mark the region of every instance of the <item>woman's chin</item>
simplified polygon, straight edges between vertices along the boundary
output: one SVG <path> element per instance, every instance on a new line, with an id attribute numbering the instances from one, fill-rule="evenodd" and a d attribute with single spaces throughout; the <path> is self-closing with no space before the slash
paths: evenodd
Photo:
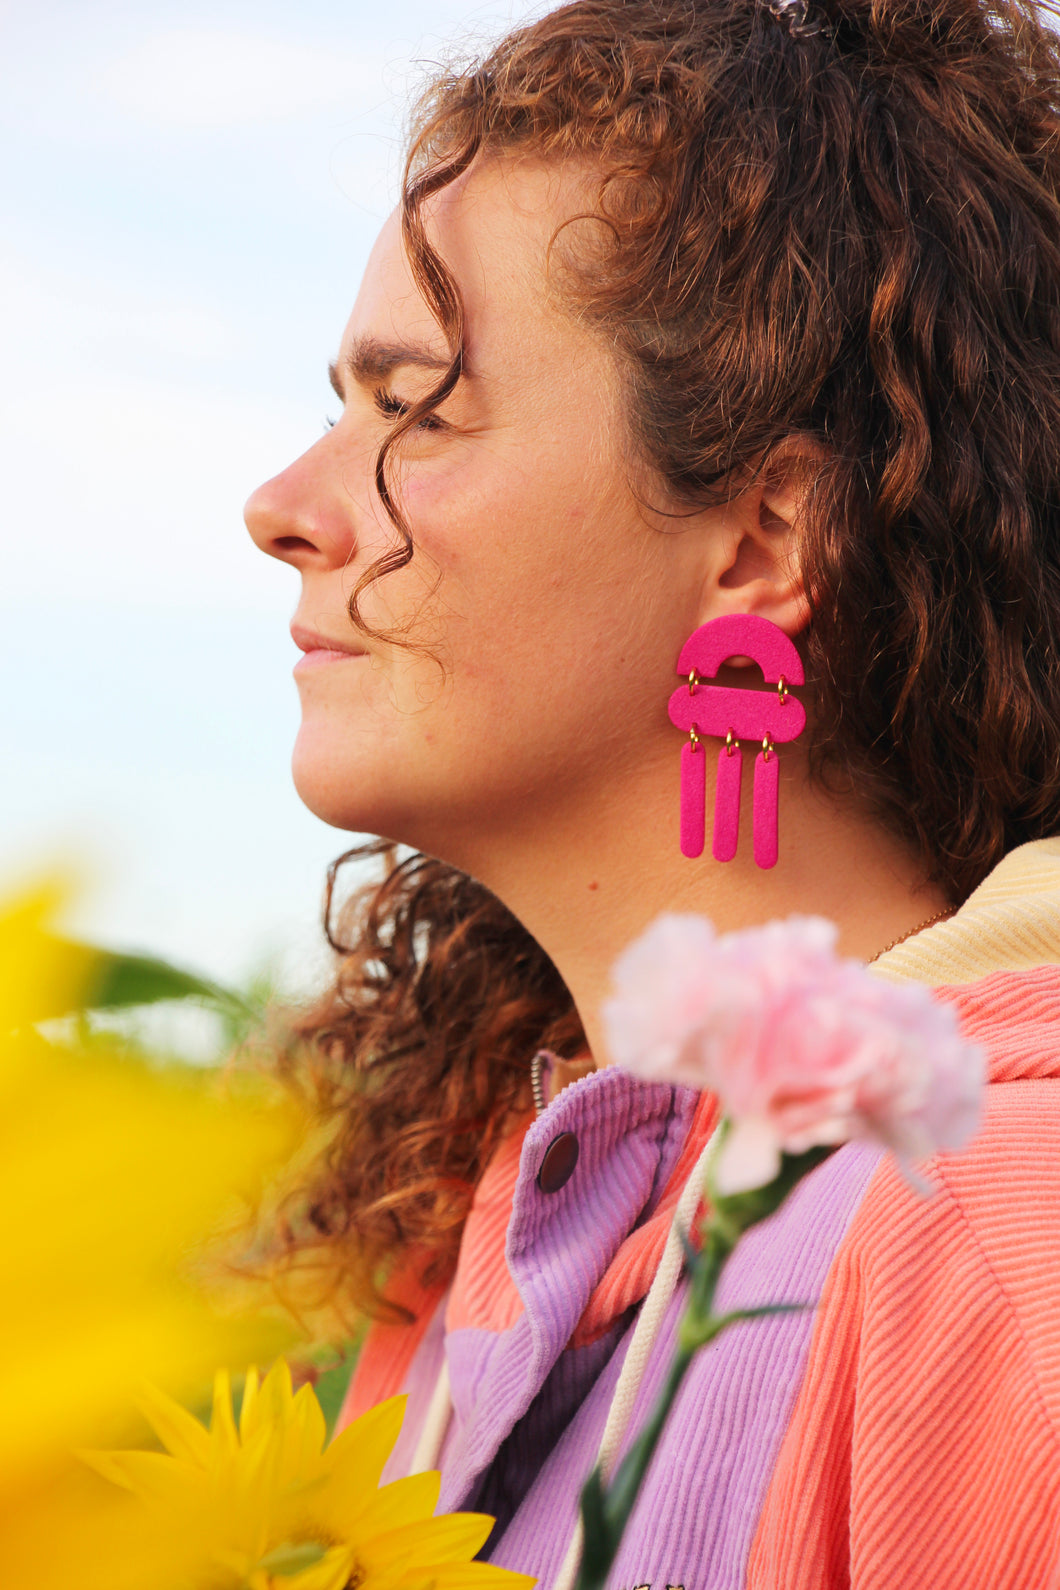
<path id="1" fill-rule="evenodd" d="M 379 831 L 373 820 L 378 814 L 369 808 L 376 804 L 363 799 L 364 792 L 372 787 L 373 781 L 363 769 L 344 769 L 336 760 L 333 749 L 330 755 L 313 742 L 314 737 L 303 727 L 295 742 L 291 765 L 294 787 L 302 803 L 320 820 L 340 830 L 375 833 Z"/>
<path id="2" fill-rule="evenodd" d="M 417 840 L 408 834 L 419 825 L 410 818 L 408 792 L 388 787 L 388 772 L 393 770 L 377 761 L 351 757 L 344 761 L 336 756 L 334 745 L 321 745 L 303 728 L 295 742 L 291 765 L 294 788 L 305 807 L 324 823 L 343 831 L 384 837 L 419 848 Z"/>
<path id="3" fill-rule="evenodd" d="M 478 838 L 495 825 L 498 803 L 495 783 L 469 776 L 476 767 L 472 755 L 457 759 L 457 766 L 441 757 L 416 759 L 417 746 L 397 741 L 336 735 L 334 720 L 307 713 L 295 740 L 291 764 L 294 786 L 301 801 L 318 819 L 342 831 L 381 836 L 466 868 L 468 835 Z"/>

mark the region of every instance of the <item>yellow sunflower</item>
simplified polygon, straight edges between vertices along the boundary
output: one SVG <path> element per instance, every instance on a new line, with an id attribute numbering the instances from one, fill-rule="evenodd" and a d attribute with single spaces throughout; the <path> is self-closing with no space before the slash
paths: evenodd
<path id="1" fill-rule="evenodd" d="M 294 1394 L 287 1365 L 280 1359 L 261 1383 L 255 1370 L 248 1374 L 237 1426 L 228 1374 L 217 1375 L 210 1430 L 164 1394 L 152 1390 L 142 1407 L 166 1451 L 93 1453 L 85 1457 L 102 1475 L 131 1493 L 158 1536 L 151 1590 L 348 1590 L 528 1590 L 534 1579 L 472 1560 L 488 1536 L 493 1520 L 477 1513 L 434 1516 L 440 1477 L 433 1471 L 379 1486 L 382 1469 L 399 1433 L 406 1399 L 393 1398 L 360 1417 L 327 1446 L 324 1416 L 310 1385 Z"/>
<path id="2" fill-rule="evenodd" d="M 15 1495 L 72 1445 L 121 1437 L 115 1422 L 144 1378 L 190 1395 L 209 1385 L 216 1363 L 275 1353 L 289 1345 L 294 1333 L 273 1319 L 219 1308 L 192 1273 L 214 1232 L 251 1203 L 264 1179 L 286 1162 L 303 1128 L 298 1117 L 252 1093 L 224 1097 L 212 1077 L 188 1067 L 164 1066 L 105 1042 L 47 1041 L 33 1024 L 76 1008 L 81 988 L 93 977 L 93 952 L 54 938 L 44 928 L 56 898 L 45 889 L 12 902 L 0 902 L 0 1231 L 5 1305 L 0 1320 L 0 1557 Z"/>
<path id="3" fill-rule="evenodd" d="M 3 1302 L 0 1320 L 0 1582 L 4 1590 L 148 1589 L 154 1560 L 151 1539 L 137 1560 L 134 1536 L 125 1535 L 121 1580 L 97 1567 L 128 1512 L 127 1500 L 72 1457 L 72 1447 L 136 1439 L 135 1392 L 144 1379 L 162 1382 L 177 1395 L 198 1396 L 218 1363 L 274 1354 L 290 1344 L 294 1332 L 266 1314 L 241 1308 L 225 1288 L 203 1285 L 215 1235 L 235 1222 L 303 1139 L 302 1120 L 253 1091 L 225 1097 L 212 1078 L 192 1068 L 160 1064 L 121 1045 L 83 1036 L 76 1013 L 95 998 L 106 957 L 53 936 L 47 923 L 61 901 L 60 889 L 43 887 L 14 900 L 0 901 L 0 1247 L 3 1253 Z M 47 1037 L 37 1024 L 59 1020 Z"/>

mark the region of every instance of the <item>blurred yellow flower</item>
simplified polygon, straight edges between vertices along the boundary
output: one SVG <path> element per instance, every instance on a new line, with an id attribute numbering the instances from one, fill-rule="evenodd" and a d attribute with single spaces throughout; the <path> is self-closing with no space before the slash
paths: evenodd
<path id="1" fill-rule="evenodd" d="M 26 1024 L 60 1014 L 77 1005 L 79 997 L 92 982 L 92 959 L 83 947 L 57 943 L 46 931 L 45 923 L 63 899 L 64 890 L 59 880 L 41 885 L 19 897 L 5 902 L 0 910 L 0 1032 L 7 1033 Z"/>
<path id="2" fill-rule="evenodd" d="M 294 1393 L 287 1365 L 280 1359 L 261 1383 L 253 1370 L 247 1378 L 237 1427 L 227 1373 L 216 1377 L 212 1423 L 209 1432 L 180 1405 L 153 1391 L 142 1406 L 167 1452 L 87 1453 L 87 1459 L 101 1474 L 133 1494 L 158 1533 L 152 1590 L 186 1585 L 221 1590 L 425 1590 L 527 1590 L 533 1579 L 472 1560 L 489 1535 L 492 1519 L 475 1513 L 434 1516 L 440 1477 L 433 1471 L 378 1487 L 382 1470 L 399 1432 L 406 1399 L 394 1398 L 358 1419 L 327 1446 L 324 1417 L 311 1386 Z"/>
<path id="3" fill-rule="evenodd" d="M 76 1009 L 97 972 L 92 950 L 55 939 L 45 928 L 58 891 L 45 889 L 0 908 L 0 1230 L 4 1305 L 0 1315 L 0 1575 L 6 1590 L 70 1582 L 63 1543 L 73 1551 L 88 1516 L 101 1525 L 99 1478 L 76 1474 L 70 1448 L 128 1438 L 135 1389 L 147 1378 L 178 1394 L 195 1395 L 208 1385 L 217 1364 L 268 1356 L 288 1344 L 291 1334 L 274 1319 L 219 1310 L 192 1273 L 220 1224 L 230 1222 L 292 1151 L 302 1127 L 293 1114 L 252 1095 L 221 1097 L 215 1078 L 188 1067 L 156 1064 L 100 1039 L 79 1043 L 75 1028 L 48 1041 L 33 1024 Z M 47 1566 L 38 1552 L 42 1533 L 49 1546 Z"/>

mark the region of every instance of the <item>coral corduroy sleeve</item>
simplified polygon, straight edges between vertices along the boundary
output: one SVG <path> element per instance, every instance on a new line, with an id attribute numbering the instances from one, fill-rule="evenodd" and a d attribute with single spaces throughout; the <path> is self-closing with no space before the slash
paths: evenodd
<path id="1" fill-rule="evenodd" d="M 882 1166 L 840 1249 L 821 1300 L 807 1368 L 759 1520 L 747 1578 L 748 1590 L 1011 1590 L 1057 1590 L 1060 1585 L 1060 1097 L 1056 1080 L 1030 1079 L 989 1088 L 986 1127 L 969 1154 L 943 1160 L 931 1173 L 940 1190 L 929 1201 L 916 1197 L 891 1162 Z"/>

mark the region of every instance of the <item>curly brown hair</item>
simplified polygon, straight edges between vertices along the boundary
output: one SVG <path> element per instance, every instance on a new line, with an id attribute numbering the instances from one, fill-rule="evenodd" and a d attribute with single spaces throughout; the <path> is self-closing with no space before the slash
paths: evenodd
<path id="1" fill-rule="evenodd" d="M 1060 826 L 1060 48 L 1033 5 L 1002 0 L 809 0 L 822 29 L 801 37 L 759 0 L 576 0 L 509 35 L 482 60 L 437 77 L 417 108 L 402 200 L 404 241 L 418 285 L 448 339 L 453 359 L 443 380 L 397 423 L 377 459 L 377 486 L 400 539 L 358 582 L 350 613 L 368 583 L 409 561 L 415 551 L 386 469 L 401 436 L 441 402 L 459 378 L 464 322 L 458 287 L 428 238 L 424 202 L 481 158 L 512 152 L 592 163 L 607 246 L 582 259 L 569 247 L 556 256 L 570 308 L 606 334 L 625 378 L 632 432 L 666 490 L 688 505 L 703 504 L 797 437 L 817 460 L 803 531 L 802 565 L 812 616 L 804 641 L 815 703 L 811 771 L 825 782 L 854 781 L 882 821 L 919 851 L 926 873 L 956 901 L 964 898 L 1009 848 Z M 440 862 L 412 856 L 354 906 L 335 989 L 300 1026 L 341 1124 L 291 1243 L 317 1249 L 358 1307 L 379 1308 L 381 1274 L 413 1253 L 445 1274 L 482 1165 L 527 1095 L 528 1060 L 542 1044 L 573 1054 L 583 1039 L 567 990 L 535 942 L 485 888 Z"/>

